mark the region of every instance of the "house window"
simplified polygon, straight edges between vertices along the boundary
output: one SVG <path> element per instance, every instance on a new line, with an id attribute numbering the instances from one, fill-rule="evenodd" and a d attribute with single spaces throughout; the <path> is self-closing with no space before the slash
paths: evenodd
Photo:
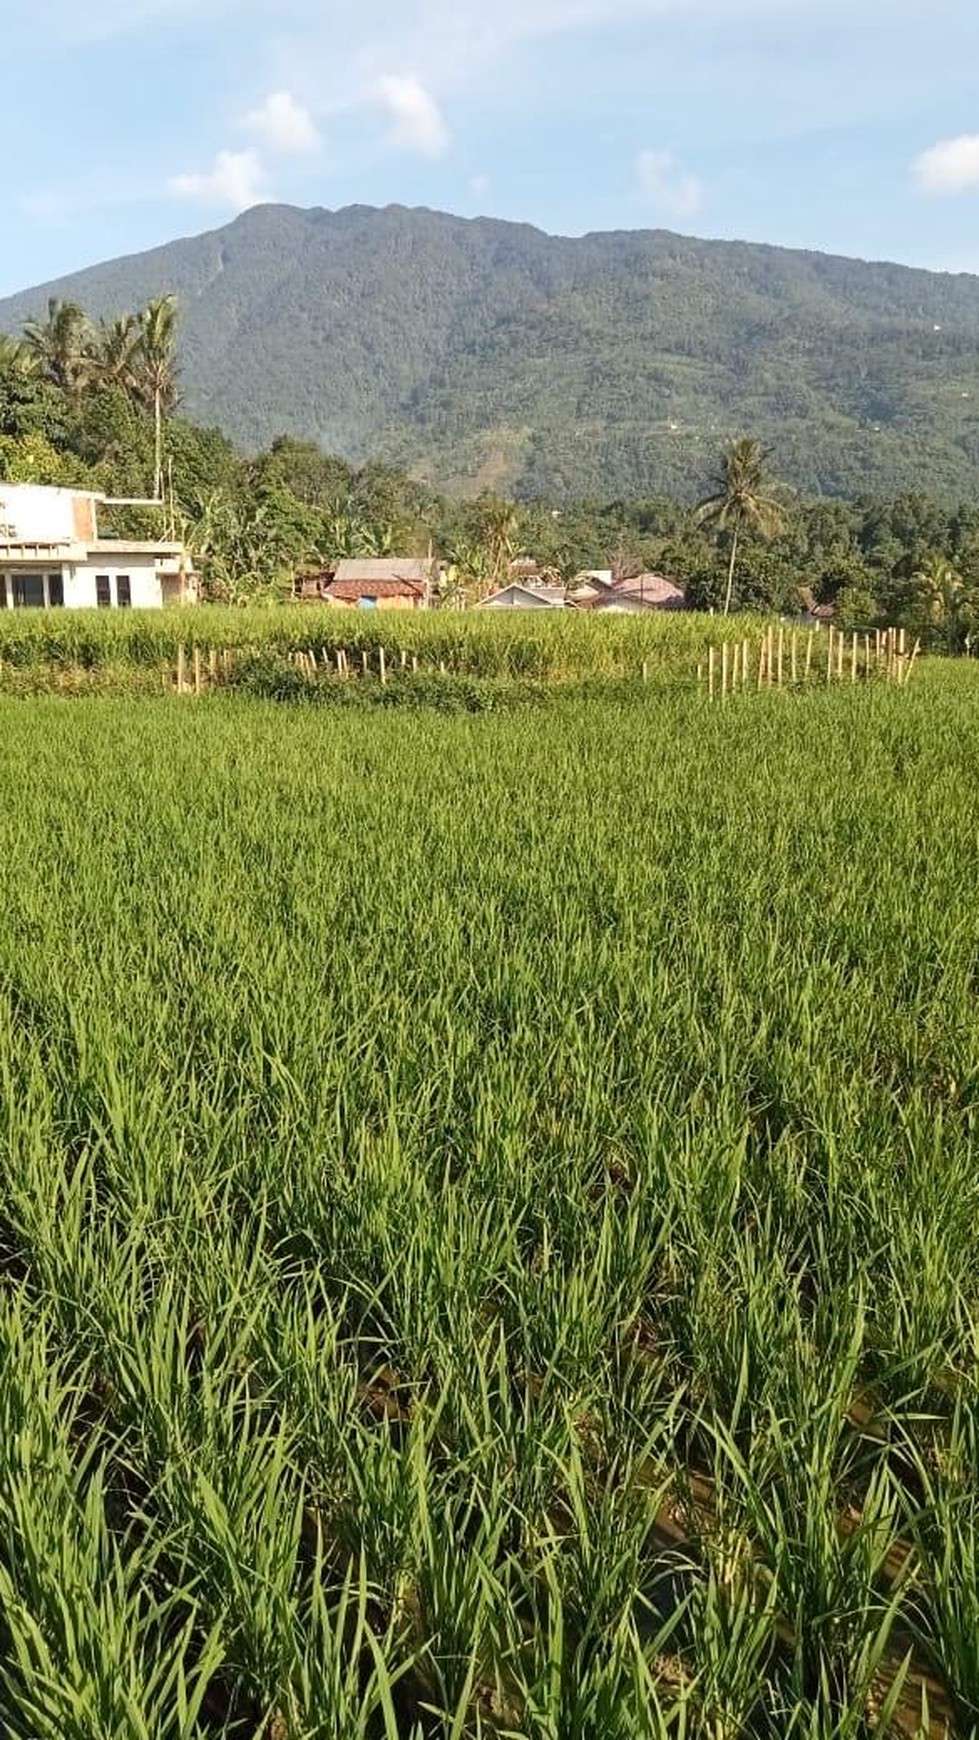
<path id="1" fill-rule="evenodd" d="M 377 599 L 375 596 L 365 595 L 358 600 L 358 607 L 361 609 L 377 609 Z"/>
<path id="2" fill-rule="evenodd" d="M 13 603 L 15 608 L 44 608 L 45 601 L 44 590 L 44 577 L 40 574 L 14 574 L 13 579 Z"/>
<path id="3" fill-rule="evenodd" d="M 96 603 L 98 608 L 111 608 L 111 596 L 110 577 L 106 575 L 96 575 Z"/>
<path id="4" fill-rule="evenodd" d="M 118 607 L 131 607 L 131 583 L 129 575 L 118 575 L 116 579 L 116 602 Z"/>
<path id="5" fill-rule="evenodd" d="M 48 603 L 51 608 L 64 607 L 64 588 L 63 575 L 59 573 L 48 574 Z"/>

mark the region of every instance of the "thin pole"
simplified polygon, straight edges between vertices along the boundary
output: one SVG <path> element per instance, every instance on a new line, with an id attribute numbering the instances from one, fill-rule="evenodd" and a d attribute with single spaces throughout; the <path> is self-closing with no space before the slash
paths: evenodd
<path id="1" fill-rule="evenodd" d="M 858 637 L 855 630 L 852 635 L 851 664 L 851 683 L 855 684 L 857 680 L 858 652 Z"/>
<path id="2" fill-rule="evenodd" d="M 843 677 L 843 666 L 845 646 L 845 634 L 841 631 L 837 637 L 837 676 L 840 681 Z"/>
<path id="3" fill-rule="evenodd" d="M 725 641 L 722 646 L 721 673 L 721 696 L 722 700 L 727 699 L 728 687 L 728 643 Z"/>
<path id="4" fill-rule="evenodd" d="M 202 686 L 201 657 L 199 648 L 195 643 L 193 651 L 194 685 L 194 693 L 199 696 L 201 694 Z"/>
<path id="5" fill-rule="evenodd" d="M 182 695 L 185 691 L 186 677 L 186 658 L 184 645 L 181 643 L 178 648 L 177 671 L 177 693 Z"/>
<path id="6" fill-rule="evenodd" d="M 827 655 L 827 684 L 832 680 L 833 668 L 833 642 L 834 632 L 833 625 L 830 623 L 828 632 Z"/>
<path id="7" fill-rule="evenodd" d="M 805 668 L 805 681 L 808 683 L 810 676 L 815 637 L 815 630 L 810 630 L 808 635 Z"/>
<path id="8" fill-rule="evenodd" d="M 791 670 L 791 681 L 794 688 L 797 684 L 798 678 L 797 643 L 797 633 L 793 629 L 791 637 L 790 666 Z"/>
<path id="9" fill-rule="evenodd" d="M 778 633 L 777 652 L 777 684 L 779 689 L 783 688 L 784 665 L 784 628 L 780 625 Z"/>
<path id="10" fill-rule="evenodd" d="M 381 684 L 385 685 L 387 680 L 386 667 L 385 651 L 382 645 L 379 649 L 379 670 Z"/>
<path id="11" fill-rule="evenodd" d="M 708 667 L 708 698 L 712 703 L 714 699 L 715 687 L 715 671 L 716 649 L 712 644 L 709 650 Z"/>

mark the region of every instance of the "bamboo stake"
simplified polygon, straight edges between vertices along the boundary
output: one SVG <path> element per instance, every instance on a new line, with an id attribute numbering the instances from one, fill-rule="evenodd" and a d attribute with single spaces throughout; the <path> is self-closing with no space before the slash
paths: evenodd
<path id="1" fill-rule="evenodd" d="M 210 684 L 213 686 L 217 682 L 218 668 L 218 657 L 217 650 L 212 647 L 209 651 L 208 663 L 209 677 Z"/>
<path id="2" fill-rule="evenodd" d="M 728 643 L 725 641 L 722 645 L 721 674 L 721 699 L 726 700 L 728 692 Z"/>
<path id="3" fill-rule="evenodd" d="M 698 691 L 703 687 L 704 668 L 702 663 L 698 663 L 697 668 L 697 681 Z"/>
<path id="4" fill-rule="evenodd" d="M 902 627 L 899 634 L 899 652 L 902 657 L 904 657 L 906 652 L 906 630 Z"/>
<path id="5" fill-rule="evenodd" d="M 842 681 L 844 670 L 845 633 L 839 632 L 837 636 L 837 679 Z"/>
<path id="6" fill-rule="evenodd" d="M 833 668 L 833 644 L 834 632 L 833 625 L 830 623 L 828 632 L 827 655 L 827 684 L 832 680 Z"/>
<path id="7" fill-rule="evenodd" d="M 760 692 L 763 686 L 765 673 L 766 647 L 766 638 L 763 634 L 759 647 L 759 657 L 757 679 L 757 692 Z"/>
<path id="8" fill-rule="evenodd" d="M 791 636 L 790 659 L 791 680 L 793 687 L 797 686 L 798 678 L 797 634 L 794 629 Z"/>
<path id="9" fill-rule="evenodd" d="M 193 651 L 194 687 L 194 694 L 200 696 L 202 689 L 202 681 L 201 658 L 199 647 L 195 643 Z"/>
<path id="10" fill-rule="evenodd" d="M 869 677 L 871 665 L 870 642 L 869 634 L 865 632 L 864 639 L 865 677 Z"/>
<path id="11" fill-rule="evenodd" d="M 750 681 L 750 641 L 746 638 L 742 643 L 741 671 L 742 681 L 742 690 L 746 690 Z"/>
<path id="12" fill-rule="evenodd" d="M 363 650 L 361 655 L 362 665 L 362 674 L 367 676 L 369 669 L 369 655 L 367 649 Z"/>
<path id="13" fill-rule="evenodd" d="M 649 668 L 648 661 L 644 660 L 642 663 L 642 680 L 644 684 L 648 682 L 649 678 Z"/>
<path id="14" fill-rule="evenodd" d="M 810 630 L 808 635 L 805 668 L 805 681 L 808 683 L 810 676 L 815 639 L 815 630 Z"/>
<path id="15" fill-rule="evenodd" d="M 400 666 L 401 670 L 405 670 L 407 663 L 407 653 L 403 647 L 400 651 Z"/>
<path id="16" fill-rule="evenodd" d="M 783 686 L 784 668 L 784 628 L 780 625 L 778 633 L 777 652 L 777 685 L 780 690 Z"/>
<path id="17" fill-rule="evenodd" d="M 413 672 L 418 672 L 418 656 L 413 653 L 411 661 L 411 667 Z"/>
<path id="18" fill-rule="evenodd" d="M 177 693 L 182 695 L 185 691 L 186 675 L 186 666 L 185 649 L 182 642 L 178 648 L 177 671 Z"/>
<path id="19" fill-rule="evenodd" d="M 909 681 L 913 671 L 915 663 L 920 651 L 920 639 L 916 639 L 907 668 L 906 678 L 906 682 Z"/>
<path id="20" fill-rule="evenodd" d="M 852 634 L 851 663 L 851 684 L 855 684 L 857 680 L 858 660 L 858 637 L 855 631 Z"/>
<path id="21" fill-rule="evenodd" d="M 712 644 L 709 649 L 708 668 L 708 698 L 712 703 L 714 699 L 715 689 L 715 671 L 716 649 Z"/>
<path id="22" fill-rule="evenodd" d="M 387 680 L 385 651 L 383 647 L 379 647 L 379 670 L 381 684 L 385 685 Z"/>

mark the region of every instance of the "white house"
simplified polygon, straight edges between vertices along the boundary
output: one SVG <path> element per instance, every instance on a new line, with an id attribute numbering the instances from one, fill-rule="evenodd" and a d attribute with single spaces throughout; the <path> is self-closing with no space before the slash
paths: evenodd
<path id="1" fill-rule="evenodd" d="M 165 539 L 133 540 L 98 537 L 98 506 L 111 499 L 88 491 L 0 482 L 0 608 L 32 607 L 37 608 L 159 608 L 168 603 L 196 603 L 199 590 L 190 557 L 182 543 Z"/>

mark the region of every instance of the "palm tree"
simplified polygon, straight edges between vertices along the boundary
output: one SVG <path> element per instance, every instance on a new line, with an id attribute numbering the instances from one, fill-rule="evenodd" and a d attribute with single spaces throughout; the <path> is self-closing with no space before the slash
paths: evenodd
<path id="1" fill-rule="evenodd" d="M 738 550 L 743 533 L 750 531 L 767 538 L 773 536 L 785 527 L 785 509 L 775 492 L 778 487 L 767 475 L 768 452 L 753 437 L 741 437 L 733 442 L 723 455 L 718 473 L 713 480 L 713 493 L 700 503 L 696 511 L 697 523 L 731 534 L 730 556 L 723 615 L 730 613 Z"/>
<path id="2" fill-rule="evenodd" d="M 500 576 L 507 565 L 514 557 L 522 525 L 522 514 L 515 504 L 504 499 L 487 497 L 480 504 L 479 524 L 480 536 L 486 551 L 489 563 L 494 575 Z"/>
<path id="3" fill-rule="evenodd" d="M 98 378 L 102 384 L 122 387 L 128 393 L 135 392 L 141 334 L 141 323 L 138 315 L 127 313 L 111 322 L 102 322 L 97 335 L 96 350 Z"/>
<path id="4" fill-rule="evenodd" d="M 173 412 L 179 400 L 175 346 L 177 304 L 175 296 L 167 295 L 152 300 L 139 317 L 139 332 L 134 354 L 135 391 L 142 402 L 154 412 L 154 497 L 162 498 L 163 478 L 163 418 Z"/>
<path id="5" fill-rule="evenodd" d="M 945 624 L 955 616 L 963 586 L 963 578 L 947 558 L 935 552 L 927 557 L 912 578 L 922 593 L 929 617 L 938 624 Z"/>
<path id="6" fill-rule="evenodd" d="M 0 333 L 0 371 L 17 372 L 26 371 L 28 358 L 26 348 L 22 340 L 15 339 L 4 333 Z"/>
<path id="7" fill-rule="evenodd" d="M 86 316 L 77 304 L 51 297 L 48 303 L 47 320 L 31 320 L 24 326 L 23 343 L 30 370 L 59 387 L 70 396 L 76 396 L 90 380 L 93 362 L 92 331 Z"/>

